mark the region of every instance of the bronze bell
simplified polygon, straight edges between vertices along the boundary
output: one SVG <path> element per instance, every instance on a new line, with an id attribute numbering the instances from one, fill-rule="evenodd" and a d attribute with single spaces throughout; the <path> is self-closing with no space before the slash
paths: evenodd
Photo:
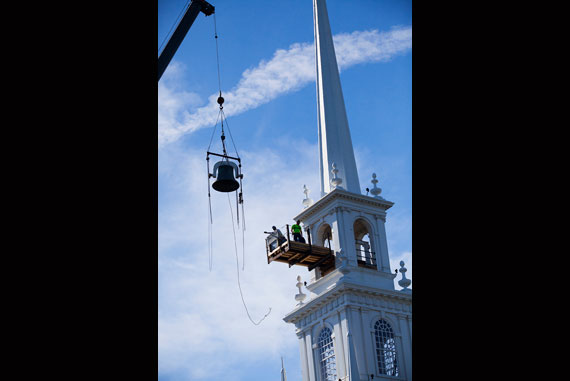
<path id="1" fill-rule="evenodd" d="M 216 177 L 217 179 L 212 185 L 213 189 L 219 192 L 231 192 L 237 190 L 239 187 L 239 183 L 234 179 L 239 176 L 239 171 L 238 167 L 235 163 L 228 161 L 220 161 L 215 164 L 213 170 L 213 177 Z M 234 176 L 234 171 L 235 172 L 235 178 Z"/>

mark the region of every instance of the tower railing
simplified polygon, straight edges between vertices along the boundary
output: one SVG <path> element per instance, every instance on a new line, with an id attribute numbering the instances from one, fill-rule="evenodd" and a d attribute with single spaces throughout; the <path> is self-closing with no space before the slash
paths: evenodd
<path id="1" fill-rule="evenodd" d="M 363 250 L 358 248 L 356 249 L 357 255 L 357 262 L 359 266 L 364 267 L 376 268 L 377 266 L 377 262 L 376 255 L 374 251 L 367 250 Z"/>

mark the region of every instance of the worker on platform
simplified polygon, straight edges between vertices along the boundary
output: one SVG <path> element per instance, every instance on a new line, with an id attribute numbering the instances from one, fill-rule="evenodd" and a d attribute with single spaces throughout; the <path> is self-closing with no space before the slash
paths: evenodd
<path id="1" fill-rule="evenodd" d="M 302 242 L 304 243 L 305 241 L 302 235 L 302 231 L 299 220 L 297 220 L 296 224 L 293 224 L 291 228 L 291 232 L 292 232 L 294 237 L 294 241 L 298 242 Z"/>
<path id="2" fill-rule="evenodd" d="M 278 229 L 274 226 L 272 226 L 272 228 L 273 232 L 265 232 L 263 233 L 269 234 L 268 240 L 270 251 L 272 251 L 276 249 L 278 243 L 280 245 L 286 241 L 286 239 L 280 230 Z"/>

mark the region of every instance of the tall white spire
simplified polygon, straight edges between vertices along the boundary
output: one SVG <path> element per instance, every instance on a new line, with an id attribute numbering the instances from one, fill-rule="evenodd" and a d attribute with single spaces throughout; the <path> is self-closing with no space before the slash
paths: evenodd
<path id="1" fill-rule="evenodd" d="M 321 186 L 321 197 L 335 188 L 330 184 L 332 166 L 335 162 L 337 173 L 337 177 L 342 180 L 342 187 L 350 192 L 361 194 L 360 186 L 348 123 L 333 42 L 325 0 L 313 0 L 314 26 L 316 54 L 316 77 L 318 117 L 320 162 Z"/>
<path id="2" fill-rule="evenodd" d="M 321 192 L 329 194 L 311 203 L 305 186 L 304 208 L 293 220 L 300 221 L 311 234 L 313 245 L 330 246 L 335 261 L 327 262 L 328 255 L 308 268 L 315 274 L 305 287 L 310 294 L 305 301 L 300 276 L 297 280 L 298 294 L 294 297 L 299 303 L 282 320 L 294 324 L 299 342 L 301 372 L 303 381 L 321 380 L 326 375 L 334 374 L 334 380 L 354 381 L 396 378 L 403 381 L 412 381 L 412 291 L 396 291 L 394 285 L 396 274 L 392 271 L 387 241 L 386 226 L 387 211 L 395 204 L 380 196 L 382 189 L 377 186 L 379 179 L 373 173 L 370 196 L 362 194 L 359 182 L 325 0 L 313 0 L 316 55 L 318 116 L 321 182 Z M 410 280 L 404 278 L 403 261 L 400 270 L 402 277 L 400 286 L 408 288 Z M 304 259 L 294 258 L 289 265 L 298 265 Z"/>

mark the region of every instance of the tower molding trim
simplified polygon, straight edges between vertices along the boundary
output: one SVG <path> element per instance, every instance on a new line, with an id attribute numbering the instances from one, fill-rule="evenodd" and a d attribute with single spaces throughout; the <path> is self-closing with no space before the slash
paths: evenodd
<path id="1" fill-rule="evenodd" d="M 319 321 L 324 318 L 347 306 L 373 309 L 380 308 L 385 311 L 394 314 L 404 314 L 411 322 L 412 306 L 412 295 L 390 290 L 374 288 L 368 288 L 358 284 L 354 284 L 343 282 L 330 290 L 325 292 L 289 313 L 282 319 L 286 322 L 295 324 L 300 331 L 305 327 L 312 326 L 314 321 Z M 301 322 L 304 318 L 305 322 Z"/>
<path id="2" fill-rule="evenodd" d="M 303 221 L 318 213 L 322 213 L 334 200 L 344 200 L 354 202 L 377 209 L 385 211 L 393 206 L 395 203 L 385 200 L 379 200 L 369 196 L 361 195 L 337 188 L 324 196 L 312 205 L 293 218 L 295 220 L 299 220 Z M 385 221 L 385 216 L 376 212 L 375 215 Z M 334 208 L 329 212 L 334 213 Z M 323 213 L 323 215 L 328 214 L 328 213 Z"/>

